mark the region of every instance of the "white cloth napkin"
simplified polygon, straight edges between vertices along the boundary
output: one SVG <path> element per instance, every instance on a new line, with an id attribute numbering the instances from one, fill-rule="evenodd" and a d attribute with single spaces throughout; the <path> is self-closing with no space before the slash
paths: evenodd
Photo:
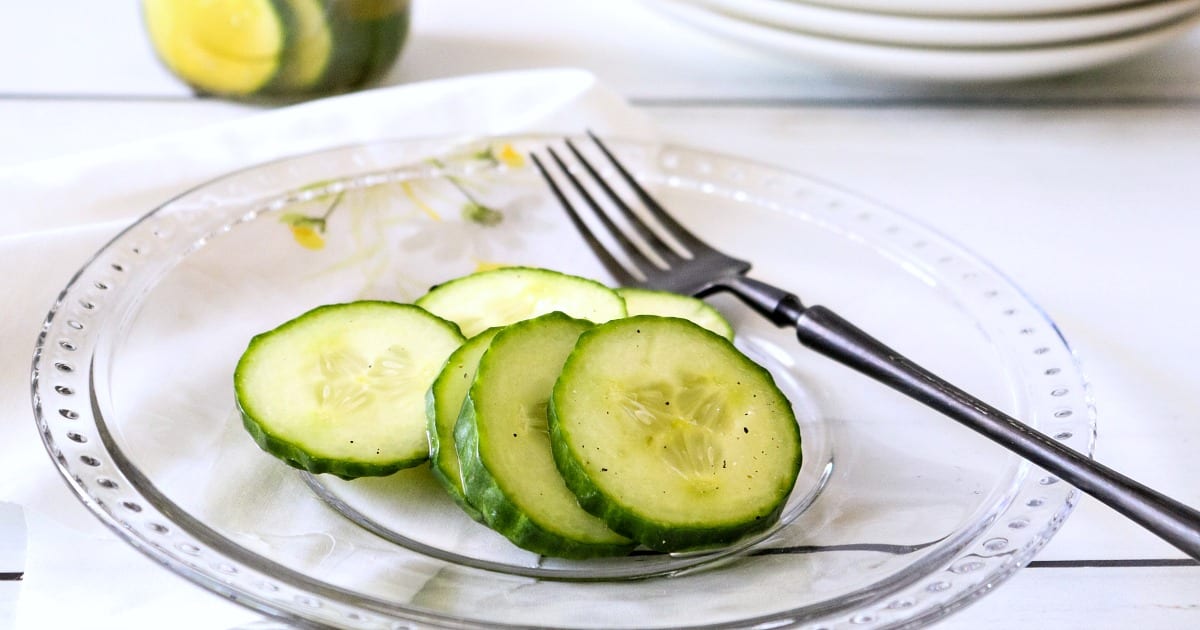
<path id="1" fill-rule="evenodd" d="M 0 628 L 86 627 L 95 629 L 268 627 L 256 613 L 224 601 L 153 563 L 111 533 L 69 491 L 46 453 L 33 423 L 28 382 L 31 354 L 39 326 L 56 295 L 91 254 L 133 220 L 181 191 L 232 170 L 293 154 L 383 138 L 507 134 L 524 132 L 575 133 L 587 128 L 606 134 L 650 140 L 654 134 L 648 121 L 586 72 L 568 69 L 546 69 L 468 77 L 368 91 L 297 105 L 197 130 L 98 151 L 0 170 L 0 192 L 7 206 L 0 217 L 0 346 L 0 535 L 0 572 L 24 571 L 24 580 L 0 584 Z"/>

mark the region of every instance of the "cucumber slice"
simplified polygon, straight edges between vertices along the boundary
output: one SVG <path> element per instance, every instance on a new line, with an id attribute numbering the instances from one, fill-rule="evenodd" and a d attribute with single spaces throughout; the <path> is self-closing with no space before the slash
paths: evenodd
<path id="1" fill-rule="evenodd" d="M 273 81 L 264 91 L 287 94 L 302 93 L 316 87 L 326 74 L 333 56 L 333 33 L 326 14 L 326 6 L 322 0 L 282 0 L 290 13 L 290 30 L 288 42 L 279 71 Z"/>
<path id="2" fill-rule="evenodd" d="M 801 438 L 792 408 L 767 371 L 739 352 L 729 341 L 684 319 L 636 315 L 595 327 L 582 334 L 555 384 L 549 410 L 549 423 L 556 462 L 567 486 L 575 493 L 584 509 L 599 516 L 613 529 L 657 551 L 680 551 L 726 544 L 767 527 L 776 521 L 797 478 L 801 460 Z"/>
<path id="3" fill-rule="evenodd" d="M 197 89 L 217 94 L 244 95 L 255 93 L 271 82 L 279 70 L 287 40 L 288 25 L 284 7 L 276 0 L 143 0 L 143 18 L 153 46 L 161 60 L 171 71 Z"/>
<path id="4" fill-rule="evenodd" d="M 464 341 L 454 325 L 411 305 L 374 300 L 321 306 L 252 339 L 238 363 L 234 375 L 235 394 L 245 427 L 261 448 L 293 466 L 315 473 L 329 473 L 345 478 L 386 475 L 428 459 L 424 396 L 449 355 Z"/>
<path id="5" fill-rule="evenodd" d="M 350 90 L 374 81 L 394 64 L 407 38 L 410 11 L 409 0 L 279 0 L 287 9 L 289 37 L 282 66 L 274 81 L 263 89 L 262 93 L 279 94 L 337 93 Z"/>
<path id="6" fill-rule="evenodd" d="M 490 327 L 506 325 L 555 311 L 597 323 L 626 316 L 624 300 L 611 289 L 596 281 L 551 270 L 526 267 L 504 267 L 463 276 L 437 286 L 417 300 L 416 304 L 445 319 L 455 322 L 468 338 Z"/>
<path id="7" fill-rule="evenodd" d="M 633 548 L 633 542 L 609 530 L 601 520 L 583 510 L 557 471 L 547 431 L 546 405 L 561 366 L 581 333 L 593 325 L 556 312 L 509 326 L 497 333 L 479 363 L 478 369 L 456 426 L 455 438 L 462 469 L 466 498 L 481 511 L 485 522 L 518 546 L 543 555 L 577 558 L 624 554 Z"/>
<path id="8" fill-rule="evenodd" d="M 373 35 L 374 47 L 362 81 L 369 83 L 387 74 L 398 58 L 407 40 L 410 27 L 410 12 L 408 8 L 408 0 L 401 0 L 391 4 L 400 6 L 393 8 L 392 12 L 373 19 L 370 23 Z"/>
<path id="9" fill-rule="evenodd" d="M 346 14 L 347 7 L 336 5 L 331 8 L 332 17 L 329 24 L 333 38 L 337 43 L 330 60 L 328 70 L 322 80 L 322 88 L 329 92 L 340 92 L 349 90 L 364 83 L 366 79 L 370 57 L 375 46 L 375 34 L 370 20 Z"/>
<path id="10" fill-rule="evenodd" d="M 199 91 L 228 96 L 304 95 L 325 92 L 339 92 L 357 88 L 381 76 L 395 62 L 408 36 L 411 0 L 143 0 L 143 18 L 153 46 L 160 59 L 172 72 Z"/>
<path id="11" fill-rule="evenodd" d="M 690 296 L 664 291 L 630 287 L 622 287 L 615 290 L 625 300 L 628 315 L 657 315 L 683 318 L 693 322 L 731 341 L 735 335 L 732 326 L 719 311 L 701 299 Z"/>
<path id="12" fill-rule="evenodd" d="M 500 328 L 495 326 L 469 339 L 452 353 L 431 387 L 426 398 L 426 409 L 431 470 L 434 476 L 446 489 L 457 504 L 476 520 L 483 520 L 479 511 L 467 501 L 463 487 L 460 465 L 454 437 L 455 426 L 469 389 L 474 379 L 480 358 Z"/>
<path id="13" fill-rule="evenodd" d="M 330 26 L 335 44 L 328 71 L 322 83 L 323 89 L 334 92 L 348 90 L 375 80 L 389 69 L 397 58 L 407 38 L 410 12 L 409 0 L 339 0 L 330 6 Z"/>

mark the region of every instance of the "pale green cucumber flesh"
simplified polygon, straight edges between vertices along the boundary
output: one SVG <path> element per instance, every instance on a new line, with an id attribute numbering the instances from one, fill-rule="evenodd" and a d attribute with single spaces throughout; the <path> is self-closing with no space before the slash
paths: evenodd
<path id="1" fill-rule="evenodd" d="M 194 88 L 205 93 L 242 96 L 255 93 L 271 82 L 279 70 L 290 27 L 288 12 L 281 0 L 255 0 L 241 3 L 236 21 L 231 21 L 226 12 L 203 2 L 180 2 L 176 0 L 142 0 L 144 22 L 156 54 L 169 69 Z"/>
<path id="2" fill-rule="evenodd" d="M 448 356 L 464 341 L 455 326 L 415 306 L 381 301 L 363 301 L 321 306 L 252 339 L 238 363 L 234 374 L 235 396 L 247 430 L 261 448 L 293 466 L 315 473 L 330 473 L 344 478 L 383 475 L 424 462 L 428 457 L 428 439 L 426 435 L 425 394 Z"/>
<path id="3" fill-rule="evenodd" d="M 592 325 L 556 312 L 508 326 L 496 335 L 479 362 L 477 372 L 456 427 L 455 436 L 467 500 L 481 512 L 486 523 L 518 546 L 542 555 L 577 558 L 624 554 L 633 549 L 633 542 L 609 530 L 601 520 L 583 510 L 557 471 L 546 425 L 546 405 L 559 371 L 580 333 Z"/>
<path id="4" fill-rule="evenodd" d="M 334 42 L 325 3 L 321 0 L 282 0 L 279 4 L 284 10 L 288 22 L 287 42 L 283 53 L 280 67 L 272 82 L 262 89 L 263 93 L 296 94 L 313 89 L 326 73 L 333 55 Z"/>
<path id="5" fill-rule="evenodd" d="M 715 308 L 706 302 L 696 297 L 664 291 L 632 287 L 621 287 L 615 290 L 625 300 L 628 315 L 656 315 L 682 318 L 693 322 L 727 339 L 733 340 L 734 330 L 728 320 Z"/>
<path id="6" fill-rule="evenodd" d="M 452 353 L 428 392 L 426 402 L 430 461 L 432 474 L 445 488 L 457 504 L 476 520 L 482 520 L 479 511 L 467 501 L 463 488 L 460 465 L 454 439 L 455 426 L 475 374 L 480 359 L 500 327 L 489 329 L 469 339 Z"/>
<path id="7" fill-rule="evenodd" d="M 556 463 L 565 482 L 585 509 L 603 519 L 611 528 L 655 550 L 678 551 L 728 544 L 748 534 L 766 529 L 777 520 L 797 478 L 801 460 L 801 440 L 793 409 L 768 372 L 746 357 L 727 340 L 684 319 L 636 315 L 594 327 L 581 335 L 555 386 L 548 414 Z"/>
<path id="8" fill-rule="evenodd" d="M 460 277 L 437 286 L 417 300 L 416 304 L 443 318 L 456 323 L 468 338 L 488 328 L 506 325 L 555 311 L 596 323 L 626 316 L 624 300 L 611 289 L 593 280 L 545 269 L 522 267 L 505 267 Z"/>

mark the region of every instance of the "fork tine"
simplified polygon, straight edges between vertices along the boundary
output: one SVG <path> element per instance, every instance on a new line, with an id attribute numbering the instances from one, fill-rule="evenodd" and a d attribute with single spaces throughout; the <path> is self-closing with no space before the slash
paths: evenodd
<path id="1" fill-rule="evenodd" d="M 647 192 L 593 131 L 587 130 L 587 135 L 615 168 L 625 182 L 634 192 L 650 213 L 662 226 L 670 234 L 694 255 L 702 251 L 715 251 L 712 247 L 705 243 L 675 220 L 655 198 Z"/>
<path id="2" fill-rule="evenodd" d="M 606 230 L 629 259 L 629 266 L 637 274 L 648 280 L 661 273 L 659 265 L 652 259 L 615 223 L 610 215 L 589 191 L 579 178 L 574 174 L 557 152 L 552 147 L 547 147 L 547 151 L 559 168 L 573 185 L 575 189 L 601 222 Z M 589 168 L 589 173 L 595 176 L 595 171 Z M 606 186 L 602 180 L 598 180 L 602 187 Z"/>
<path id="3" fill-rule="evenodd" d="M 648 266 L 653 270 L 654 264 L 638 251 L 628 239 L 624 236 L 582 184 L 571 172 L 553 149 L 547 148 L 549 154 L 580 196 L 598 217 L 619 244 L 632 258 L 628 266 L 611 254 L 607 246 L 599 240 L 593 230 L 583 219 L 559 186 L 547 168 L 535 153 L 530 156 L 543 179 L 547 182 L 559 204 L 566 210 L 575 228 L 582 236 L 606 269 L 610 272 L 619 283 L 626 285 L 641 285 L 650 274 L 643 267 Z M 643 265 L 638 265 L 639 259 Z"/>
<path id="4" fill-rule="evenodd" d="M 576 159 L 585 169 L 612 203 L 620 212 L 625 219 L 627 224 L 654 254 L 662 258 L 669 268 L 687 260 L 665 241 L 640 217 L 633 210 L 621 197 L 576 146 L 570 139 L 566 139 L 565 143 Z M 606 226 L 611 230 L 616 227 L 606 221 Z"/>

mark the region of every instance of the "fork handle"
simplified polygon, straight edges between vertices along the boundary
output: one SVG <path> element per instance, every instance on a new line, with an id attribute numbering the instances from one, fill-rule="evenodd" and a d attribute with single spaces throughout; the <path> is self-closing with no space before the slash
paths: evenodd
<path id="1" fill-rule="evenodd" d="M 901 355 L 829 309 L 821 306 L 804 307 L 798 298 L 768 285 L 742 277 L 748 282 L 728 287 L 746 302 L 778 324 L 794 326 L 802 344 L 882 383 L 942 413 L 991 439 L 1119 512 L 1195 559 L 1200 560 L 1200 511 L 1164 495 L 1071 449 L 972 396 Z"/>

